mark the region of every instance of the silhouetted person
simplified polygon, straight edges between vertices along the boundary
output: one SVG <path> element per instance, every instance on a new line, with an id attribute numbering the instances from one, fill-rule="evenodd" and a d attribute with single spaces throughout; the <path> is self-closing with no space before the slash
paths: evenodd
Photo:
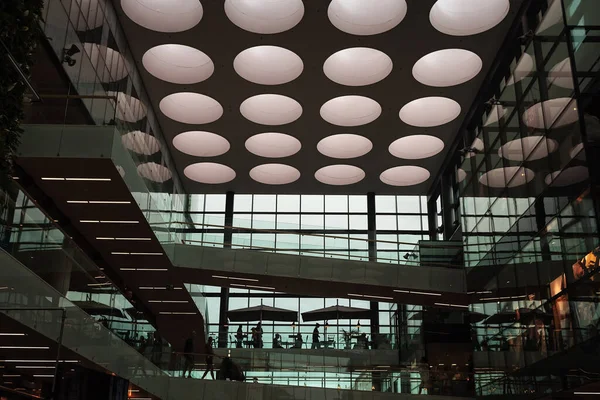
<path id="1" fill-rule="evenodd" d="M 186 371 L 188 371 L 188 378 L 191 378 L 191 374 L 193 369 L 194 363 L 194 348 L 195 350 L 194 341 L 196 335 L 196 331 L 192 331 L 190 336 L 185 342 L 183 355 L 184 359 L 184 366 L 183 370 L 182 377 L 186 377 L 185 376 Z"/>
<path id="2" fill-rule="evenodd" d="M 256 327 L 256 331 L 257 345 L 256 347 L 261 348 L 263 348 L 263 331 L 261 322 L 259 322 Z"/>
<path id="3" fill-rule="evenodd" d="M 278 333 L 276 333 L 274 337 L 273 346 L 273 348 L 281 349 L 283 348 L 282 344 L 281 335 Z"/>
<path id="4" fill-rule="evenodd" d="M 243 340 L 244 336 L 242 328 L 242 325 L 239 325 L 235 336 L 236 340 L 236 348 L 242 348 Z"/>
<path id="5" fill-rule="evenodd" d="M 419 369 L 421 381 L 419 388 L 418 394 L 420 395 L 423 388 L 427 389 L 427 394 L 429 394 L 432 387 L 430 372 L 430 367 L 428 361 L 426 357 L 422 357 L 419 365 Z"/>
<path id="6" fill-rule="evenodd" d="M 311 349 L 319 349 L 320 347 L 320 338 L 319 340 L 320 335 L 319 330 L 320 324 L 318 323 L 316 323 L 316 325 L 313 331 L 312 336 L 312 344 Z"/>
<path id="7" fill-rule="evenodd" d="M 214 381 L 214 357 L 213 342 L 213 338 L 209 336 L 208 343 L 207 341 L 205 352 L 206 370 L 203 375 L 201 379 L 204 379 L 208 373 L 209 371 L 211 375 L 211 377 Z"/>

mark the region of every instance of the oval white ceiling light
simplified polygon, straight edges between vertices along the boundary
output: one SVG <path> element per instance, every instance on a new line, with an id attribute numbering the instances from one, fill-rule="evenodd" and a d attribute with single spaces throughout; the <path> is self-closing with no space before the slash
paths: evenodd
<path id="1" fill-rule="evenodd" d="M 502 106 L 500 105 L 494 105 L 490 111 L 486 120 L 483 126 L 489 126 L 498 122 L 502 118 L 504 118 L 508 110 Z"/>
<path id="2" fill-rule="evenodd" d="M 115 97 L 116 100 L 112 99 L 110 100 L 113 106 L 116 110 L 116 117 L 121 120 L 132 123 L 134 123 L 146 117 L 147 113 L 147 108 L 140 100 L 123 92 L 118 92 L 111 91 L 107 92 L 108 96 Z"/>
<path id="3" fill-rule="evenodd" d="M 191 29 L 199 23 L 203 15 L 203 8 L 199 0 L 121 0 L 121 5 L 126 15 L 133 21 L 139 25 L 151 30 L 168 33 L 185 31 Z"/>
<path id="4" fill-rule="evenodd" d="M 459 116 L 461 111 L 460 105 L 455 101 L 449 98 L 443 97 L 434 97 L 421 98 L 411 101 L 401 108 L 399 115 L 400 119 L 409 125 L 420 127 L 432 127 L 442 125 L 450 122 Z"/>
<path id="5" fill-rule="evenodd" d="M 459 183 L 463 181 L 467 176 L 467 172 L 463 169 L 462 168 L 458 168 L 457 173 L 457 183 Z"/>
<path id="6" fill-rule="evenodd" d="M 254 83 L 266 85 L 277 85 L 287 83 L 299 77 L 302 72 L 304 67 L 302 59 L 295 53 L 287 49 L 275 46 L 266 45 L 249 48 L 241 52 L 235 57 L 233 65 L 235 70 L 238 75 L 247 80 Z"/>
<path id="7" fill-rule="evenodd" d="M 211 59 L 206 54 L 199 50 L 188 46 L 176 44 L 163 44 L 150 49 L 142 56 L 142 63 L 145 69 L 155 77 L 164 81 L 177 84 L 192 84 L 201 82 L 209 78 L 214 73 L 214 65 Z"/>
<path id="8" fill-rule="evenodd" d="M 569 57 L 558 63 L 549 71 L 547 80 L 550 86 L 555 85 L 562 88 L 570 89 L 574 89 L 574 84 L 571 66 Z"/>
<path id="9" fill-rule="evenodd" d="M 354 158 L 362 156 L 368 153 L 372 149 L 373 145 L 371 141 L 365 137 L 354 134 L 335 134 L 318 141 L 317 148 L 320 153 L 331 158 L 344 159 Z"/>
<path id="10" fill-rule="evenodd" d="M 290 156 L 296 154 L 301 148 L 301 142 L 293 136 L 281 133 L 271 132 L 268 132 L 255 135 L 246 140 L 245 146 L 248 151 L 259 156 L 269 158 L 281 158 Z"/>
<path id="11" fill-rule="evenodd" d="M 518 161 L 532 161 L 547 157 L 551 153 L 557 150 L 558 144 L 555 140 L 546 138 L 542 136 L 530 136 L 525 138 L 509 141 L 498 149 L 498 155 L 509 160 Z M 546 141 L 545 145 L 541 142 L 545 139 Z"/>
<path id="12" fill-rule="evenodd" d="M 354 47 L 341 50 L 328 57 L 323 66 L 323 70 L 326 76 L 332 81 L 342 85 L 351 86 L 362 86 L 374 84 L 386 78 L 391 72 L 393 67 L 393 63 L 390 57 L 383 52 L 372 48 L 360 47 Z"/>
<path id="13" fill-rule="evenodd" d="M 97 72 L 100 77 L 100 81 L 104 83 L 116 82 L 124 78 L 128 75 L 128 71 L 125 58 L 117 51 L 109 47 L 103 45 L 99 45 L 95 43 L 83 43 L 84 52 L 74 57 L 74 60 L 80 62 L 85 53 L 89 58 L 93 66 L 106 65 L 102 70 Z M 80 79 L 88 80 L 93 83 L 97 78 L 94 69 L 88 69 L 84 68 L 80 73 Z"/>
<path id="14" fill-rule="evenodd" d="M 158 164 L 154 162 L 147 162 L 149 163 L 144 163 L 137 166 L 137 170 L 139 175 L 149 180 L 154 182 L 161 183 L 165 182 L 171 179 L 172 175 L 169 169 L 162 165 Z"/>
<path id="15" fill-rule="evenodd" d="M 473 35 L 487 31 L 497 25 L 505 18 L 508 13 L 510 8 L 510 0 L 438 0 L 431 9 L 429 16 L 430 21 L 434 28 L 443 33 L 454 36 L 464 36 Z"/>
<path id="16" fill-rule="evenodd" d="M 334 125 L 350 127 L 364 125 L 374 121 L 381 115 L 382 109 L 378 102 L 367 97 L 354 95 L 349 95 L 334 98 L 324 103 L 320 109 L 320 115 L 326 121 Z"/>
<path id="17" fill-rule="evenodd" d="M 236 172 L 231 168 L 223 164 L 208 162 L 202 162 L 189 165 L 184 170 L 184 175 L 194 181 L 207 184 L 219 184 L 226 183 L 232 180 L 236 177 Z"/>
<path id="18" fill-rule="evenodd" d="M 261 94 L 246 99 L 240 106 L 240 113 L 247 119 L 258 124 L 267 125 L 283 125 L 296 121 L 302 114 L 302 106 L 295 100 L 286 96 L 275 94 Z"/>
<path id="19" fill-rule="evenodd" d="M 300 173 L 297 169 L 288 165 L 275 163 L 263 164 L 255 167 L 250 170 L 249 174 L 252 179 L 260 183 L 274 185 L 282 185 L 291 183 L 299 179 Z"/>
<path id="20" fill-rule="evenodd" d="M 168 117 L 176 121 L 188 124 L 205 124 L 213 122 L 219 119 L 223 113 L 223 107 L 215 100 L 208 96 L 197 93 L 189 92 L 181 92 L 169 95 L 165 97 L 160 101 L 159 106 L 160 110 Z"/>
<path id="21" fill-rule="evenodd" d="M 430 53 L 419 59 L 414 65 L 412 71 L 413 77 L 419 82 L 427 86 L 440 87 L 448 87 L 458 85 L 466 82 L 478 75 L 482 68 L 483 64 L 481 58 L 476 54 L 467 50 L 454 48 L 441 50 Z"/>
<path id="22" fill-rule="evenodd" d="M 470 147 L 477 151 L 469 151 L 465 153 L 464 157 L 466 158 L 470 158 L 474 156 L 478 153 L 479 153 L 483 152 L 484 148 L 484 142 L 479 138 L 475 138 L 473 142 Z"/>
<path id="23" fill-rule="evenodd" d="M 484 185 L 495 188 L 514 187 L 520 186 L 527 183 L 533 179 L 535 175 L 533 171 L 527 168 L 515 166 L 499 168 L 488 171 L 479 178 L 479 182 Z"/>
<path id="24" fill-rule="evenodd" d="M 534 61 L 531 55 L 527 53 L 523 53 L 516 66 L 514 71 L 512 75 L 507 82 L 507 85 L 513 85 L 514 83 L 522 80 L 533 72 L 534 66 Z"/>
<path id="25" fill-rule="evenodd" d="M 378 0 L 374 2 L 362 0 L 332 0 L 328 8 L 328 17 L 331 23 L 337 28 L 342 31 L 350 34 L 363 36 L 379 34 L 391 30 L 403 20 L 407 12 L 407 5 L 405 0 Z"/>
<path id="26" fill-rule="evenodd" d="M 587 167 L 583 166 L 576 166 L 553 172 L 549 174 L 545 177 L 545 184 L 560 187 L 564 187 L 579 183 L 588 179 L 589 175 L 589 171 Z"/>
<path id="27" fill-rule="evenodd" d="M 398 166 L 385 170 L 380 176 L 380 180 L 384 183 L 393 186 L 410 186 L 419 184 L 424 182 L 430 177 L 430 173 L 427 169 L 417 166 Z"/>
<path id="28" fill-rule="evenodd" d="M 179 134 L 173 138 L 173 144 L 176 149 L 183 153 L 198 157 L 215 157 L 226 153 L 230 148 L 230 143 L 223 137 L 215 133 L 204 131 L 188 131 Z"/>
<path id="29" fill-rule="evenodd" d="M 556 128 L 571 124 L 578 120 L 578 116 L 576 102 L 573 98 L 566 97 L 549 100 L 535 104 L 526 110 L 523 114 L 523 122 L 529 127 L 537 129 L 545 129 Z"/>
<path id="30" fill-rule="evenodd" d="M 125 148 L 138 154 L 149 155 L 154 154 L 160 150 L 160 146 L 158 141 L 155 137 L 144 132 L 139 131 L 133 131 L 121 136 L 122 143 Z"/>
<path id="31" fill-rule="evenodd" d="M 230 21 L 240 28 L 250 32 L 262 34 L 271 34 L 280 33 L 291 29 L 301 21 L 304 14 L 304 5 L 302 0 L 226 0 L 224 6 L 225 12 Z"/>
<path id="32" fill-rule="evenodd" d="M 335 165 L 332 165 L 321 168 L 315 172 L 315 177 L 319 182 L 330 185 L 348 185 L 356 183 L 364 179 L 365 173 L 362 169 L 355 166 L 342 164 Z"/>
<path id="33" fill-rule="evenodd" d="M 585 152 L 583 151 L 584 147 L 583 143 L 579 143 L 570 150 L 569 154 L 571 159 L 576 158 L 580 160 L 585 160 Z"/>
<path id="34" fill-rule="evenodd" d="M 444 142 L 439 138 L 429 135 L 412 135 L 400 138 L 391 143 L 388 149 L 393 156 L 404 159 L 422 159 L 431 157 L 441 152 L 444 148 Z"/>

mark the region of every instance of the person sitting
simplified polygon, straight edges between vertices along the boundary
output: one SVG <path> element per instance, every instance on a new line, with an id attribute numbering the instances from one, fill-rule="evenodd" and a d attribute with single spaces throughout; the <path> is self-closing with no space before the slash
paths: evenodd
<path id="1" fill-rule="evenodd" d="M 259 341 L 257 332 L 255 327 L 251 328 L 251 341 L 252 345 L 254 348 L 258 348 L 259 346 Z"/>
<path id="2" fill-rule="evenodd" d="M 273 348 L 279 349 L 283 349 L 281 335 L 278 333 L 276 333 L 274 337 L 273 344 Z"/>
<path id="3" fill-rule="evenodd" d="M 303 345 L 303 341 L 302 336 L 299 332 L 295 337 L 295 341 L 294 344 L 292 348 L 295 349 L 301 349 Z"/>

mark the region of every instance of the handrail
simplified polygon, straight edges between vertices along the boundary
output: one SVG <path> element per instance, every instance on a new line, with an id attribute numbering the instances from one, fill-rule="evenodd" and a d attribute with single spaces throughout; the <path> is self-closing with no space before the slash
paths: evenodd
<path id="1" fill-rule="evenodd" d="M 421 266 L 422 264 L 418 261 L 408 260 L 400 261 L 396 259 L 385 258 L 378 256 L 373 260 L 370 260 L 371 257 L 367 256 L 359 256 L 350 254 L 347 250 L 339 250 L 343 252 L 348 252 L 348 254 L 344 254 L 321 251 L 317 251 L 309 249 L 298 250 L 299 253 L 307 253 L 323 255 L 327 255 L 339 257 L 340 256 L 351 258 L 359 258 L 359 261 L 371 261 L 381 263 L 383 263 L 377 260 L 384 260 L 396 263 L 397 264 L 403 265 L 403 263 L 416 263 L 410 266 Z M 252 250 L 265 250 L 277 252 L 278 251 L 291 252 L 292 250 L 284 248 L 280 249 L 273 247 L 265 247 L 253 245 L 233 244 L 236 248 L 240 248 Z M 223 243 L 201 240 L 182 239 L 183 244 L 188 244 L 185 242 L 205 244 L 213 244 L 222 247 Z M 462 265 L 437 262 L 427 262 L 427 265 L 454 268 L 462 268 Z M 213 247 L 212 245 L 207 247 Z"/>

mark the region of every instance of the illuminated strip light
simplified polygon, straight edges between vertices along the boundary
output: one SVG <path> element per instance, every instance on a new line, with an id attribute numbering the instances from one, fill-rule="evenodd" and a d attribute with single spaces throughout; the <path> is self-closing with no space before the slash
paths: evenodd
<path id="1" fill-rule="evenodd" d="M 451 307 L 467 308 L 470 306 L 468 305 L 451 304 L 449 303 L 434 303 L 434 305 L 444 306 Z"/>
<path id="2" fill-rule="evenodd" d="M 410 294 L 426 295 L 431 296 L 442 296 L 442 294 L 441 293 L 425 292 L 418 291 L 400 290 L 396 290 L 395 288 L 394 292 Z"/>
<path id="3" fill-rule="evenodd" d="M 129 389 L 129 392 L 135 393 L 139 392 L 139 389 Z"/>
<path id="4" fill-rule="evenodd" d="M 97 201 L 77 200 L 68 200 L 67 203 L 72 204 L 110 204 L 114 205 L 123 204 L 131 204 L 131 202 L 129 201 Z"/>
<path id="5" fill-rule="evenodd" d="M 50 348 L 47 346 L 0 346 L 0 349 L 17 349 L 36 350 L 47 350 Z"/>
<path id="6" fill-rule="evenodd" d="M 0 362 L 11 363 L 56 363 L 56 360 L 40 360 L 20 359 L 7 359 L 3 360 L 0 360 Z M 79 360 L 59 360 L 59 362 L 64 363 L 79 363 Z"/>
<path id="7" fill-rule="evenodd" d="M 27 334 L 23 333 L 0 333 L 0 336 L 24 336 Z"/>
<path id="8" fill-rule="evenodd" d="M 198 313 L 194 312 L 164 312 L 162 311 L 158 313 L 160 314 L 167 315 L 195 315 Z"/>
<path id="9" fill-rule="evenodd" d="M 187 300 L 150 300 L 147 302 L 152 303 L 173 303 L 180 304 L 189 303 L 189 301 Z"/>
<path id="10" fill-rule="evenodd" d="M 112 284 L 112 282 L 104 282 L 102 283 L 90 283 L 86 285 L 90 287 L 107 286 L 111 286 Z M 103 279 L 106 277 L 102 277 Z"/>
<path id="11" fill-rule="evenodd" d="M 349 296 L 353 296 L 357 297 L 366 298 L 380 299 L 389 300 L 393 300 L 393 298 L 392 297 L 378 296 L 369 295 L 361 294 L 357 294 L 350 293 L 346 294 Z"/>
<path id="12" fill-rule="evenodd" d="M 164 272 L 169 270 L 166 268 L 120 268 L 121 271 L 147 271 Z"/>
<path id="13" fill-rule="evenodd" d="M 14 378 L 19 377 L 22 375 L 18 374 L 3 374 L 2 377 L 5 378 Z"/>
<path id="14" fill-rule="evenodd" d="M 248 285 L 232 283 L 231 286 L 238 287 L 246 288 L 250 289 L 269 290 L 275 290 L 275 288 L 273 287 L 269 287 L 252 285 Z"/>
<path id="15" fill-rule="evenodd" d="M 111 178 L 89 178 L 61 177 L 42 177 L 41 180 L 50 181 L 92 181 L 103 182 L 107 182 L 111 181 Z"/>
<path id="16" fill-rule="evenodd" d="M 18 365 L 14 367 L 18 369 L 53 369 L 56 367 L 54 366 L 42 366 L 24 365 Z"/>
<path id="17" fill-rule="evenodd" d="M 80 223 L 94 223 L 115 224 L 138 224 L 139 222 L 140 221 L 130 220 L 80 220 Z"/>
<path id="18" fill-rule="evenodd" d="M 488 291 L 472 291 L 466 293 L 468 294 L 490 294 L 493 292 L 490 290 L 486 290 Z"/>
<path id="19" fill-rule="evenodd" d="M 229 280 L 236 280 L 252 282 L 259 282 L 259 280 L 257 279 L 248 278 L 232 277 L 216 275 L 212 275 L 213 278 Z"/>
<path id="20" fill-rule="evenodd" d="M 481 298 L 478 300 L 499 300 L 518 299 L 523 299 L 527 297 L 527 295 L 523 295 L 519 296 L 512 296 L 494 297 Z"/>
<path id="21" fill-rule="evenodd" d="M 146 256 L 161 256 L 164 254 L 160 252 L 111 252 L 112 255 L 127 255 Z"/>
<path id="22" fill-rule="evenodd" d="M 33 377 L 36 378 L 53 378 L 54 376 L 54 374 L 50 375 L 46 374 L 34 374 Z"/>
<path id="23" fill-rule="evenodd" d="M 572 394 L 577 395 L 600 395 L 600 392 L 575 392 Z"/>
<path id="24" fill-rule="evenodd" d="M 153 240 L 151 238 L 141 237 L 96 237 L 96 240 L 100 240 L 121 241 L 149 241 Z"/>
<path id="25" fill-rule="evenodd" d="M 154 287 L 152 286 L 140 286 L 139 289 L 142 290 L 167 290 L 167 287 L 161 286 Z M 173 287 L 172 291 L 173 290 L 181 290 L 184 288 L 180 287 Z"/>

